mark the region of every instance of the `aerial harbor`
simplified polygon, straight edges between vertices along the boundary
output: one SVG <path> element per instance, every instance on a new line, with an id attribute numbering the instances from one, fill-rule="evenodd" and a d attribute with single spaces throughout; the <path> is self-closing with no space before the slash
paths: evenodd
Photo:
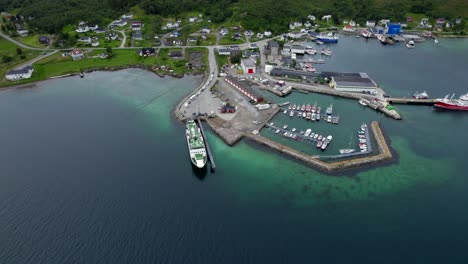
<path id="1" fill-rule="evenodd" d="M 468 5 L 461 0 L 390 0 L 378 1 L 304 0 L 282 1 L 257 0 L 195 1 L 140 0 L 118 1 L 70 0 L 0 1 L 0 253 L 0 263 L 347 263 L 468 263 L 466 250 L 468 183 L 466 172 L 468 117 Z"/>

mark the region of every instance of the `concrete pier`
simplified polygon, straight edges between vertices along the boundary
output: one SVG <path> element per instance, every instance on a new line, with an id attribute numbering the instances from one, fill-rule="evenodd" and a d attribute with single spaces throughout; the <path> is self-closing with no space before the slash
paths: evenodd
<path id="1" fill-rule="evenodd" d="M 210 148 L 209 144 L 206 138 L 206 137 L 202 124 L 200 120 L 200 118 L 199 116 L 196 120 L 200 129 L 203 139 L 205 143 L 206 148 L 208 157 L 209 160 L 211 165 L 211 169 L 214 171 L 216 167 L 213 155 Z"/>

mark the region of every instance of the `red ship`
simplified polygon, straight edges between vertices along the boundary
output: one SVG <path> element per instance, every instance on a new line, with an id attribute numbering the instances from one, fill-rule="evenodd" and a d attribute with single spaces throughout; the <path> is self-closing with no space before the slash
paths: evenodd
<path id="1" fill-rule="evenodd" d="M 435 105 L 434 103 L 434 107 L 439 108 L 451 110 L 468 111 L 468 93 L 459 97 L 459 99 L 453 99 L 454 95 L 454 93 L 450 98 L 449 100 L 448 95 L 445 98 L 441 99 L 437 99 Z"/>

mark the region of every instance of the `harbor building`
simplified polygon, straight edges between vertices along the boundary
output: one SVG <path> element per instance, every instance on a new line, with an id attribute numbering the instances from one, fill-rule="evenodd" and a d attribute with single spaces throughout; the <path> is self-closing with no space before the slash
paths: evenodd
<path id="1" fill-rule="evenodd" d="M 350 92 L 361 93 L 366 93 L 375 94 L 376 92 L 377 84 L 365 73 L 360 73 L 357 75 L 350 75 L 332 76 L 330 82 L 330 87 L 331 87 L 338 91 Z"/>
<path id="2" fill-rule="evenodd" d="M 255 62 L 250 59 L 242 59 L 241 62 L 241 66 L 244 73 L 251 74 L 255 74 L 256 72 L 256 66 Z"/>
<path id="3" fill-rule="evenodd" d="M 251 82 L 246 80 L 241 80 L 234 78 L 230 76 L 226 76 L 224 80 L 229 84 L 235 88 L 244 95 L 252 102 L 257 103 L 263 102 L 263 98 L 254 91 L 253 87 Z"/>

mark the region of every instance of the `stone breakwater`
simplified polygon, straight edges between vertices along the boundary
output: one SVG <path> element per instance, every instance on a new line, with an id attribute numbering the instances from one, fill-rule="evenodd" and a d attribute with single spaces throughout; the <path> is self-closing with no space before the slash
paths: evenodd
<path id="1" fill-rule="evenodd" d="M 328 162 L 321 160 L 317 157 L 303 153 L 293 148 L 274 141 L 257 134 L 236 131 L 222 126 L 222 121 L 215 118 L 205 120 L 208 121 L 207 122 L 217 135 L 221 137 L 227 144 L 232 145 L 236 143 L 244 137 L 300 161 L 316 169 L 329 173 L 338 172 L 343 170 L 378 164 L 379 162 L 391 160 L 393 157 L 382 131 L 378 122 L 374 121 L 371 124 L 371 132 L 376 141 L 378 153 L 373 155 L 337 161 L 333 162 Z"/>

